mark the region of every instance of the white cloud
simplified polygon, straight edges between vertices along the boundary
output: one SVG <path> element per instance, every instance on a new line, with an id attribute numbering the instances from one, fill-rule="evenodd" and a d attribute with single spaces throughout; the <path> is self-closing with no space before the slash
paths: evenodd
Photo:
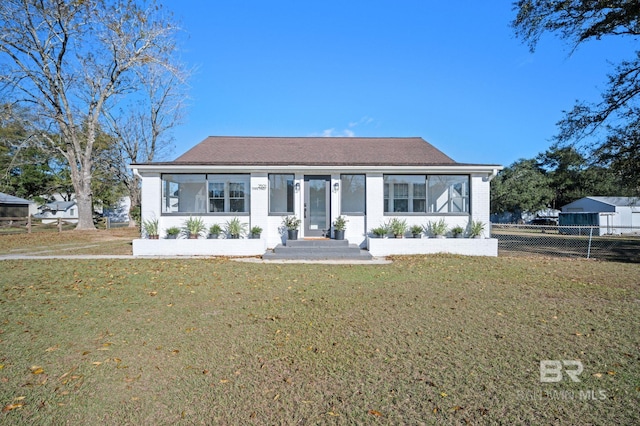
<path id="1" fill-rule="evenodd" d="M 349 122 L 348 126 L 351 128 L 354 127 L 362 125 L 366 125 L 370 124 L 375 120 L 372 118 L 367 116 L 363 116 L 360 120 L 353 122 Z"/>
<path id="2" fill-rule="evenodd" d="M 325 137 L 355 137 L 355 132 L 349 129 L 345 129 L 341 131 L 336 131 L 335 127 L 334 128 L 326 129 L 324 130 L 320 133 L 315 133 L 308 135 L 314 137 L 318 136 Z"/>
<path id="3" fill-rule="evenodd" d="M 336 131 L 336 128 L 331 128 L 323 130 L 321 133 L 315 133 L 308 136 L 336 137 L 355 137 L 357 133 L 352 129 L 359 126 L 365 126 L 374 123 L 374 119 L 368 116 L 364 116 L 356 121 L 349 122 L 346 129 Z"/>

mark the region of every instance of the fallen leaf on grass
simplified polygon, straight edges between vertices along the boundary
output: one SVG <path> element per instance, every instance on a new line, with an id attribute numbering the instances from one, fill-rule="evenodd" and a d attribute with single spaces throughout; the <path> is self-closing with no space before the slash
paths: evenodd
<path id="1" fill-rule="evenodd" d="M 444 392 L 442 392 L 440 393 L 441 397 L 447 397 L 448 395 Z"/>
<path id="2" fill-rule="evenodd" d="M 455 412 L 463 409 L 463 407 L 457 405 L 449 409 L 450 412 Z"/>
<path id="3" fill-rule="evenodd" d="M 139 376 L 131 377 L 127 376 L 124 380 L 125 382 L 130 383 L 131 383 L 141 378 L 141 374 L 137 375 Z"/>
<path id="4" fill-rule="evenodd" d="M 33 366 L 29 369 L 31 369 L 31 373 L 35 375 L 42 374 L 44 373 L 44 369 L 42 367 L 38 366 Z"/>
<path id="5" fill-rule="evenodd" d="M 1 371 L 4 367 L 4 364 L 0 364 L 0 369 Z"/>
<path id="6" fill-rule="evenodd" d="M 379 417 L 383 417 L 383 414 L 380 412 L 376 410 L 369 410 L 369 414 Z"/>
<path id="7" fill-rule="evenodd" d="M 339 416 L 339 414 L 335 413 L 332 411 L 331 411 L 327 413 L 329 415 L 335 417 Z"/>
<path id="8" fill-rule="evenodd" d="M 602 373 L 596 373 L 592 375 L 597 378 L 601 378 L 602 377 Z"/>
<path id="9" fill-rule="evenodd" d="M 155 291 L 149 292 L 149 295 L 152 296 L 152 297 L 157 295 L 157 292 Z"/>
<path id="10" fill-rule="evenodd" d="M 94 362 L 92 362 L 93 365 L 98 366 L 102 364 L 102 362 L 98 361 Z"/>
<path id="11" fill-rule="evenodd" d="M 58 350 L 58 346 L 52 346 L 54 347 L 50 347 L 45 350 L 45 352 L 52 352 Z"/>
<path id="12" fill-rule="evenodd" d="M 614 375 L 617 373 L 614 371 L 608 371 L 607 374 L 610 375 Z"/>
<path id="13" fill-rule="evenodd" d="M 15 409 L 20 408 L 25 404 L 22 403 L 13 403 L 5 406 L 2 410 L 2 412 L 8 412 Z"/>

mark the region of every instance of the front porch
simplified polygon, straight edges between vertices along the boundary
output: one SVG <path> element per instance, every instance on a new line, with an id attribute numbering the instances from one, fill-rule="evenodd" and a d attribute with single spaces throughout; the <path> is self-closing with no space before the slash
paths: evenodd
<path id="1" fill-rule="evenodd" d="M 326 259 L 349 260 L 369 260 L 374 257 L 383 257 L 393 255 L 407 255 L 445 253 L 474 256 L 498 256 L 498 240 L 491 238 L 367 238 L 366 251 L 354 244 L 350 244 L 347 240 L 291 240 L 268 249 L 266 239 L 133 239 L 133 256 L 261 256 L 265 260 L 287 259 L 308 260 Z"/>

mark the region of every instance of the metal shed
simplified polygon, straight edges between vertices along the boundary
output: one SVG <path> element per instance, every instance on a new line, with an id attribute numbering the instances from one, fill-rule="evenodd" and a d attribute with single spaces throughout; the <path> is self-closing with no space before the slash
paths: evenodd
<path id="1" fill-rule="evenodd" d="M 560 220 L 562 225 L 593 225 L 599 227 L 598 235 L 613 234 L 632 233 L 636 232 L 640 233 L 640 198 L 636 197 L 608 197 L 594 196 L 592 197 L 585 197 L 563 206 Z M 577 223 L 583 220 L 588 216 L 591 218 L 588 223 Z M 585 213 L 593 213 L 594 215 L 585 215 Z"/>
<path id="2" fill-rule="evenodd" d="M 30 215 L 35 207 L 35 203 L 25 199 L 0 192 L 0 217 L 4 218 L 9 217 L 26 217 Z"/>

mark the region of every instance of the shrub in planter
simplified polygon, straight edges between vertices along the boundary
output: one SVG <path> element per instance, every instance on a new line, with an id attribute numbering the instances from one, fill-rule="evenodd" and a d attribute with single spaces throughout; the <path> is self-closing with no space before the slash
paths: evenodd
<path id="1" fill-rule="evenodd" d="M 284 217 L 282 222 L 283 226 L 287 229 L 288 233 L 288 240 L 297 240 L 297 236 L 299 227 L 302 221 L 294 215 Z"/>
<path id="2" fill-rule="evenodd" d="M 263 229 L 261 227 L 257 226 L 253 226 L 250 230 L 251 237 L 255 239 L 260 239 Z"/>
<path id="3" fill-rule="evenodd" d="M 485 229 L 485 226 L 483 222 L 479 221 L 471 221 L 469 233 L 470 237 L 475 238 L 481 238 L 482 234 Z"/>
<path id="4" fill-rule="evenodd" d="M 342 216 L 338 216 L 333 223 L 334 235 L 335 239 L 338 240 L 342 240 L 344 239 L 344 235 L 346 228 L 346 224 L 348 221 Z"/>
<path id="5" fill-rule="evenodd" d="M 454 237 L 455 238 L 459 238 L 464 232 L 464 230 L 460 225 L 453 227 L 451 231 Z"/>
<path id="6" fill-rule="evenodd" d="M 147 236 L 150 239 L 158 239 L 158 219 L 150 219 L 152 220 L 147 220 L 143 221 L 143 231 Z"/>
<path id="7" fill-rule="evenodd" d="M 209 239 L 218 239 L 223 230 L 219 224 L 214 224 L 209 227 Z"/>
<path id="8" fill-rule="evenodd" d="M 166 238 L 169 239 L 176 239 L 179 234 L 180 234 L 181 230 L 179 227 L 174 227 L 176 226 L 172 227 L 171 227 L 166 230 Z"/>
<path id="9" fill-rule="evenodd" d="M 421 238 L 422 233 L 423 231 L 423 227 L 420 225 L 412 225 L 410 228 L 410 233 L 412 234 L 413 238 Z"/>
<path id="10" fill-rule="evenodd" d="M 371 233 L 376 237 L 378 238 L 382 238 L 386 236 L 389 232 L 389 230 L 387 226 L 384 225 L 371 229 Z"/>
<path id="11" fill-rule="evenodd" d="M 194 217 L 189 217 L 185 222 L 183 226 L 183 231 L 187 234 L 189 239 L 197 239 L 201 233 L 205 231 L 206 227 L 202 218 L 200 217 L 192 218 Z"/>
<path id="12" fill-rule="evenodd" d="M 444 219 L 440 219 L 439 221 L 435 222 L 429 222 L 427 227 L 430 232 L 437 238 L 445 238 L 445 234 L 447 233 L 448 229 L 448 227 Z"/>
<path id="13" fill-rule="evenodd" d="M 229 221 L 227 221 L 225 225 L 226 231 L 230 238 L 235 239 L 239 238 L 246 233 L 248 227 L 248 223 L 242 223 L 237 216 Z"/>
<path id="14" fill-rule="evenodd" d="M 406 220 L 397 218 L 393 218 L 389 223 L 389 228 L 391 232 L 395 238 L 402 238 L 407 231 L 408 227 Z"/>

